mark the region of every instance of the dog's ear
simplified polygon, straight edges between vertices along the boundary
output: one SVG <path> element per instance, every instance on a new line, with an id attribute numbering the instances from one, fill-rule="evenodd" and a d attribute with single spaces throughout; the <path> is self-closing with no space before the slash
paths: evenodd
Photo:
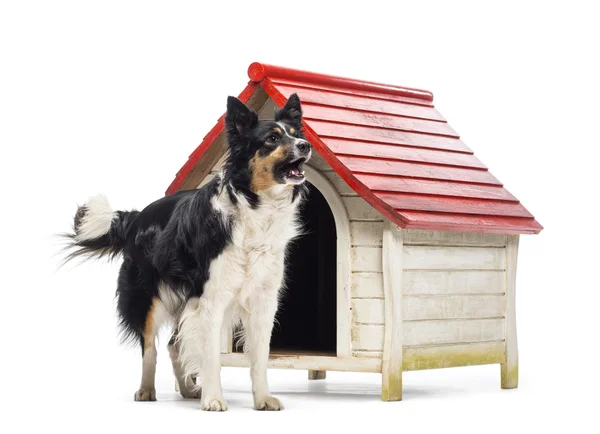
<path id="1" fill-rule="evenodd" d="M 229 96 L 227 100 L 227 111 L 225 121 L 228 137 L 231 143 L 248 135 L 248 133 L 258 124 L 258 114 L 248 108 L 237 98 Z"/>
<path id="2" fill-rule="evenodd" d="M 302 112 L 300 100 L 297 94 L 293 93 L 289 98 L 284 107 L 280 110 L 275 113 L 275 121 L 282 121 L 287 123 L 299 129 L 301 128 Z"/>

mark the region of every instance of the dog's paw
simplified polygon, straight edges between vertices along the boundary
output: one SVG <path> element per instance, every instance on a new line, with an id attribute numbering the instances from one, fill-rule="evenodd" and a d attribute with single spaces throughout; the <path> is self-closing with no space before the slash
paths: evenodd
<path id="1" fill-rule="evenodd" d="M 226 401 L 221 397 L 209 397 L 201 400 L 201 409 L 205 411 L 226 411 L 228 408 Z"/>
<path id="2" fill-rule="evenodd" d="M 187 389 L 188 388 L 184 389 L 180 389 L 180 393 L 183 398 L 190 399 L 200 399 L 202 396 L 202 390 L 201 388 L 197 390 Z"/>
<path id="3" fill-rule="evenodd" d="M 175 381 L 175 388 L 176 392 L 179 392 L 182 397 L 186 399 L 200 399 L 202 395 L 202 391 L 201 387 L 196 388 L 197 382 L 196 377 L 192 376 L 187 378 L 181 386 L 178 381 Z"/>
<path id="4" fill-rule="evenodd" d="M 262 411 L 279 411 L 284 409 L 284 406 L 278 398 L 271 396 L 266 396 L 266 397 L 255 399 L 254 405 L 254 409 Z"/>
<path id="5" fill-rule="evenodd" d="M 156 394 L 155 389 L 147 389 L 141 388 L 135 393 L 134 397 L 135 401 L 156 401 Z"/>

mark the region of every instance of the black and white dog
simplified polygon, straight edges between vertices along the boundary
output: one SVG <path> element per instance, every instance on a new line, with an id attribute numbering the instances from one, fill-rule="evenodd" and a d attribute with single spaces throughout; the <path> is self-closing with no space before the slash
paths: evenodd
<path id="1" fill-rule="evenodd" d="M 200 189 L 175 193 L 151 204 L 141 211 L 113 211 L 103 196 L 94 197 L 78 209 L 74 219 L 74 233 L 68 235 L 73 249 L 68 258 L 123 255 L 123 262 L 119 273 L 117 293 L 120 324 L 125 336 L 139 341 L 142 349 L 143 367 L 141 386 L 134 396 L 137 401 L 155 401 L 156 336 L 160 326 L 170 321 L 174 325 L 169 350 L 180 392 L 186 398 L 201 397 L 201 409 L 222 412 L 228 408 L 222 392 L 220 375 L 221 328 L 241 323 L 244 336 L 244 348 L 250 359 L 254 408 L 261 410 L 282 410 L 282 403 L 270 394 L 267 381 L 267 365 L 271 334 L 278 305 L 278 296 L 284 280 L 284 259 L 289 241 L 299 234 L 298 207 L 306 193 L 303 165 L 311 157 L 311 146 L 302 135 L 300 99 L 294 93 L 282 109 L 276 112 L 274 121 L 259 121 L 258 116 L 235 97 L 228 97 L 225 123 L 228 143 L 228 155 L 222 172 Z M 193 382 L 196 376 L 200 379 L 201 388 Z"/>

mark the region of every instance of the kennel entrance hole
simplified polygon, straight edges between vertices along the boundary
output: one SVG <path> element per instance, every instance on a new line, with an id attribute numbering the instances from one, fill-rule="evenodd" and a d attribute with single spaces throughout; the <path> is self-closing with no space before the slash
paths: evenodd
<path id="1" fill-rule="evenodd" d="M 289 247 L 286 263 L 286 288 L 281 296 L 270 346 L 272 354 L 297 354 L 336 355 L 336 310 L 337 239 L 334 216 L 324 196 L 312 184 L 307 183 L 309 194 L 300 211 L 300 218 L 305 233 L 293 241 Z M 242 351 L 234 342 L 234 351 Z"/>

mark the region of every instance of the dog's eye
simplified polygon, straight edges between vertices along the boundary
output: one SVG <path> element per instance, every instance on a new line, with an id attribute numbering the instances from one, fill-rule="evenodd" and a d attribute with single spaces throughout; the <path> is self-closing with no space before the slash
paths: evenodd
<path id="1" fill-rule="evenodd" d="M 269 136 L 268 136 L 267 140 L 270 142 L 276 142 L 279 138 L 279 137 L 273 134 Z"/>

